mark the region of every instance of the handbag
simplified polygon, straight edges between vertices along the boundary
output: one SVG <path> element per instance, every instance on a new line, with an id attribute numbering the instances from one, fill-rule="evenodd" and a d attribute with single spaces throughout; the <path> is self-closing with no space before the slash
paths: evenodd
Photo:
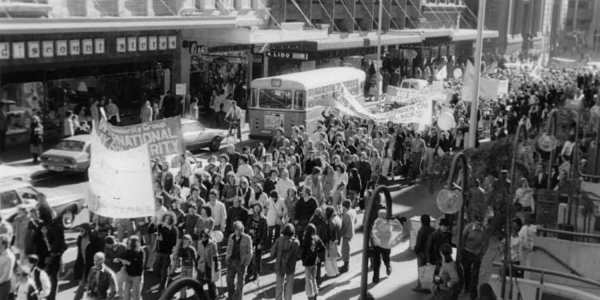
<path id="1" fill-rule="evenodd" d="M 418 270 L 419 280 L 423 289 L 427 289 L 432 290 L 434 286 L 433 281 L 436 268 L 436 266 L 431 264 L 426 265 L 418 268 Z"/>

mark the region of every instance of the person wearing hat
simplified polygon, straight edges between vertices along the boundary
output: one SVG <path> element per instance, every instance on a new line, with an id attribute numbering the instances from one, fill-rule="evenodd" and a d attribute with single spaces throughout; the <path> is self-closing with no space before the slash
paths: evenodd
<path id="1" fill-rule="evenodd" d="M 426 249 L 426 261 L 433 265 L 440 266 L 442 262 L 442 258 L 440 254 L 440 247 L 444 244 L 452 244 L 452 234 L 450 231 L 450 222 L 445 217 L 439 221 L 439 225 L 438 229 L 431 234 L 427 242 Z"/>
<path id="2" fill-rule="evenodd" d="M 51 284 L 50 279 L 47 273 L 42 269 L 38 267 L 39 260 L 38 255 L 32 254 L 28 255 L 23 269 L 30 271 L 30 279 L 32 280 L 37 291 L 37 300 L 44 300 L 49 295 L 51 288 Z"/>

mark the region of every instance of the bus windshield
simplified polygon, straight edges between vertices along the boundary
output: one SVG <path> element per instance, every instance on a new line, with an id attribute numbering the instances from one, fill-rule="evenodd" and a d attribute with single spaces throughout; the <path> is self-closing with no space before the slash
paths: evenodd
<path id="1" fill-rule="evenodd" d="M 292 109 L 292 91 L 288 90 L 265 89 L 261 89 L 259 93 L 259 107 L 263 108 L 280 109 Z"/>

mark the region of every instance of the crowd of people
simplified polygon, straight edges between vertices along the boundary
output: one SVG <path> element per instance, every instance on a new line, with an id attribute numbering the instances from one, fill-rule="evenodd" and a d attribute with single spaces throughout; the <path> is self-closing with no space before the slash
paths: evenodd
<path id="1" fill-rule="evenodd" d="M 297 262 L 301 261 L 305 274 L 305 294 L 310 299 L 317 299 L 322 281 L 350 270 L 351 243 L 358 223 L 357 215 L 371 198 L 374 187 L 387 177 L 400 175 L 408 181 L 433 171 L 432 162 L 461 150 L 469 119 L 467 105 L 455 96 L 448 106 L 454 111 L 457 127 L 447 132 L 431 127 L 422 132 L 414 127 L 391 123 L 379 124 L 372 121 L 325 111 L 315 132 L 307 132 L 303 126 L 296 126 L 287 134 L 280 128 L 269 143 L 238 149 L 229 144 L 223 153 L 211 155 L 206 165 L 198 168 L 183 158 L 180 173 L 172 173 L 168 165 L 157 163 L 152 168 L 157 190 L 155 218 L 112 220 L 95 216 L 94 222 L 78 226 L 77 257 L 73 277 L 78 283 L 76 300 L 86 295 L 98 300 L 120 296 L 123 300 L 140 299 L 145 278 L 152 271 L 159 280 L 152 290 L 156 293 L 162 293 L 175 276 L 198 279 L 206 289 L 206 298 L 217 298 L 217 282 L 225 276 L 228 299 L 243 299 L 245 283 L 255 281 L 266 272 L 264 266 L 273 260 L 276 277 L 276 299 L 291 299 Z M 528 128 L 527 149 L 520 154 L 525 165 L 536 171 L 521 179 L 515 194 L 511 192 L 507 172 L 499 170 L 485 178 L 474 178 L 472 188 L 481 194 L 482 209 L 468 215 L 469 223 L 459 235 L 465 242 L 458 263 L 452 259 L 452 236 L 453 218 L 447 217 L 439 221 L 437 230 L 432 227 L 429 216 L 423 216 L 415 250 L 420 267 L 435 266 L 436 295 L 443 299 L 455 299 L 463 287 L 476 300 L 477 278 L 490 226 L 505 216 L 505 198 L 514 199 L 518 214 L 514 221 L 514 252 L 526 252 L 531 234 L 529 226 L 535 211 L 533 188 L 544 188 L 549 181 L 554 189 L 569 176 L 576 150 L 584 154 L 597 146 L 585 135 L 582 143 L 575 144 L 577 125 L 569 123 L 565 129 L 568 138 L 559 140 L 556 161 L 548 162 L 547 153 L 529 140 L 546 132 L 550 112 L 572 105 L 587 113 L 591 124 L 600 124 L 599 77 L 591 72 L 543 69 L 537 80 L 524 71 L 499 70 L 493 75 L 509 79 L 512 85 L 508 95 L 490 102 L 480 119 L 491 120 L 489 129 L 493 140 L 514 136 L 519 123 Z M 29 211 L 22 207 L 16 217 L 0 222 L 0 299 L 7 299 L 10 292 L 18 299 L 55 299 L 61 255 L 66 249 L 62 220 L 44 205 Z M 378 212 L 370 250 L 373 283 L 380 281 L 381 261 L 390 276 L 389 226 L 382 203 L 374 203 Z M 110 122 L 119 124 L 119 110 L 103 104 L 102 100 L 90 109 L 101 114 Z M 175 96 L 169 94 L 162 106 L 162 117 L 180 114 Z M 146 121 L 157 118 L 151 104 L 147 103 L 139 116 Z M 65 123 L 65 132 L 76 134 L 70 123 Z M 41 129 L 35 126 L 31 136 L 37 138 Z M 549 163 L 556 171 L 552 174 L 545 174 Z M 514 261 L 524 261 L 516 253 Z M 42 144 L 34 139 L 31 146 Z"/>

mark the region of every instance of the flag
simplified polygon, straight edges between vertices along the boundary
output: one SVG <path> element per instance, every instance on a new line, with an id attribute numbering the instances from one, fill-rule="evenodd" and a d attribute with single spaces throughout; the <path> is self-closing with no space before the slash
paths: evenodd
<path id="1" fill-rule="evenodd" d="M 462 94 L 462 100 L 464 101 L 471 102 L 473 97 L 473 91 L 475 83 L 475 69 L 473 65 L 470 60 L 468 60 L 466 70 L 463 76 L 463 86 L 461 94 Z"/>

